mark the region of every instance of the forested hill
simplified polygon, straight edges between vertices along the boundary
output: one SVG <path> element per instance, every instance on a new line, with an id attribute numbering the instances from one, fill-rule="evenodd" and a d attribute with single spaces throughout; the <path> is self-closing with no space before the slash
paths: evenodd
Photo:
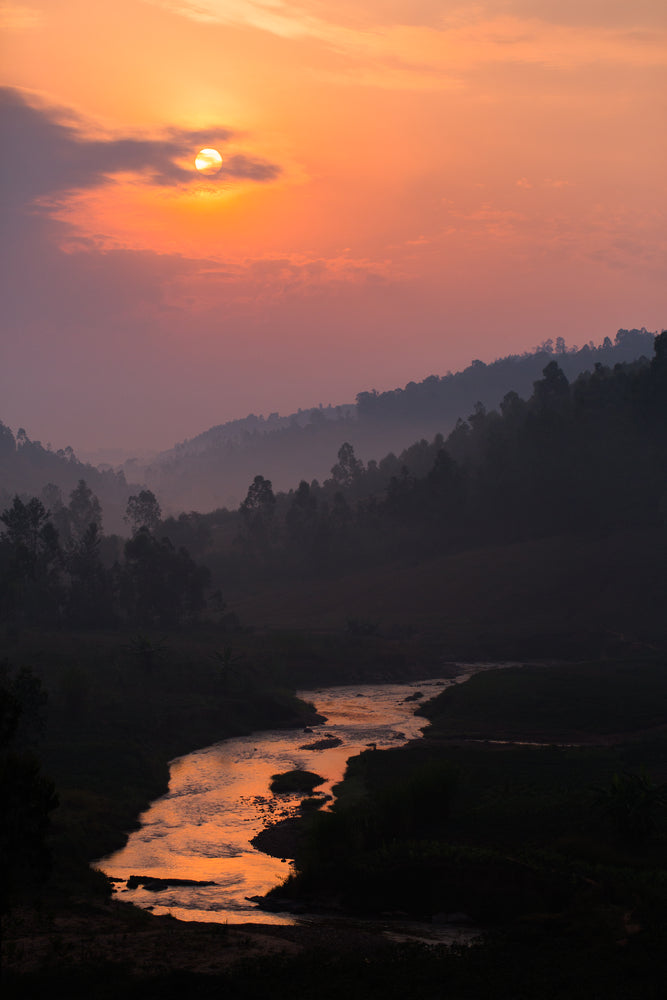
<path id="1" fill-rule="evenodd" d="M 661 649 L 667 640 L 666 618 L 656 613 L 666 602 L 667 510 L 667 334 L 656 337 L 654 359 L 594 368 L 571 381 L 552 357 L 526 400 L 510 390 L 496 411 L 479 406 L 445 438 L 417 442 L 401 455 L 362 464 L 348 442 L 341 447 L 331 477 L 319 486 L 303 481 L 288 493 L 274 493 L 270 482 L 257 473 L 238 512 L 181 515 L 163 522 L 160 531 L 211 569 L 215 583 L 228 597 L 243 596 L 235 608 L 243 618 L 283 628 L 286 620 L 301 627 L 305 617 L 318 627 L 333 627 L 347 618 L 401 628 L 405 624 L 452 629 L 452 636 L 465 635 L 461 650 L 485 639 L 487 653 L 507 639 L 511 658 L 533 635 L 540 655 L 553 655 L 552 639 L 571 649 L 586 640 L 592 653 L 619 638 Z"/>
<path id="2" fill-rule="evenodd" d="M 132 488 L 126 481 L 124 473 L 107 468 L 97 468 L 78 459 L 71 447 L 53 451 L 50 446 L 44 447 L 40 441 L 31 441 L 24 429 L 19 429 L 15 438 L 10 428 L 0 422 L 0 510 L 7 508 L 15 495 L 41 498 L 47 508 L 61 507 L 82 479 L 98 498 L 104 511 L 104 528 L 109 531 L 124 531 L 123 514 Z"/>
<path id="3" fill-rule="evenodd" d="M 421 438 L 432 439 L 436 433 L 449 434 L 459 418 L 466 418 L 479 402 L 489 409 L 497 406 L 509 390 L 528 397 L 546 365 L 555 359 L 569 380 L 600 363 L 607 368 L 653 354 L 654 334 L 643 329 L 619 330 L 613 343 L 608 336 L 597 348 L 592 343 L 581 348 L 567 348 L 563 338 L 546 342 L 533 352 L 508 356 L 487 364 L 477 359 L 462 372 L 434 375 L 388 392 L 360 392 L 356 404 L 303 410 L 284 418 L 275 413 L 266 418 L 255 415 L 214 427 L 162 454 L 148 467 L 132 461 L 124 465 L 127 477 L 150 486 L 167 509 L 205 511 L 221 507 L 237 508 L 255 474 L 261 472 L 278 490 L 285 490 L 300 480 L 326 479 L 342 442 L 349 442 L 363 461 L 378 459 L 390 452 L 399 453 Z"/>
<path id="4" fill-rule="evenodd" d="M 357 395 L 357 416 L 361 421 L 378 420 L 413 423 L 431 418 L 449 420 L 451 428 L 459 417 L 465 418 L 479 401 L 487 408 L 497 406 L 508 391 L 513 391 L 525 398 L 532 393 L 534 382 L 539 379 L 545 366 L 552 360 L 556 360 L 560 368 L 569 380 L 598 364 L 612 368 L 617 364 L 652 356 L 655 334 L 642 329 L 618 330 L 613 344 L 608 336 L 597 348 L 592 342 L 580 348 L 567 348 L 564 339 L 548 340 L 533 352 L 506 356 L 488 364 L 476 359 L 463 371 L 442 376 L 431 375 L 419 383 L 410 382 L 405 388 L 381 393 L 364 392 Z"/>
<path id="5" fill-rule="evenodd" d="M 403 451 L 421 439 L 432 440 L 436 434 L 448 435 L 458 419 L 470 416 L 479 402 L 489 409 L 497 406 L 509 390 L 528 397 L 547 363 L 555 359 L 569 380 L 599 364 L 607 368 L 653 354 L 654 334 L 643 330 L 619 330 L 613 344 L 608 337 L 599 347 L 567 348 L 563 340 L 546 342 L 534 352 L 506 357 L 487 364 L 477 360 L 461 372 L 429 377 L 388 393 L 360 392 L 355 404 L 301 410 L 285 418 L 274 413 L 265 418 L 255 415 L 214 427 L 162 454 L 149 467 L 130 460 L 121 471 L 80 462 L 71 447 L 55 450 L 31 440 L 22 428 L 15 434 L 0 421 L 0 507 L 8 506 L 14 495 L 42 498 L 47 507 L 62 505 L 83 479 L 102 504 L 105 531 L 126 532 L 123 516 L 128 497 L 144 485 L 155 491 L 165 512 L 211 511 L 220 507 L 237 508 L 256 474 L 261 473 L 278 490 L 287 490 L 300 481 L 327 480 L 341 445 L 348 441 L 365 463 L 389 455 L 386 467 L 393 469 Z"/>

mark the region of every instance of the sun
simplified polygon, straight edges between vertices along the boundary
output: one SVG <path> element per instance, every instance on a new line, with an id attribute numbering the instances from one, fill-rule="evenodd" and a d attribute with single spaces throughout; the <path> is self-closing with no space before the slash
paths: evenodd
<path id="1" fill-rule="evenodd" d="M 210 148 L 204 148 L 199 151 L 195 159 L 195 167 L 201 173 L 208 175 L 212 175 L 218 172 L 222 165 L 222 158 L 220 154 L 216 149 Z"/>

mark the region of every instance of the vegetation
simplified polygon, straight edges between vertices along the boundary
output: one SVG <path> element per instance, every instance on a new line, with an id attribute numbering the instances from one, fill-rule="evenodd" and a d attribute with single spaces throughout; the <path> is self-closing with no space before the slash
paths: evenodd
<path id="1" fill-rule="evenodd" d="M 640 528 L 664 538 L 664 484 L 661 471 L 665 448 L 665 334 L 656 338 L 654 360 L 606 368 L 600 363 L 570 384 L 558 360 L 549 360 L 529 399 L 523 401 L 514 390 L 506 394 L 497 413 L 477 403 L 467 420 L 459 420 L 450 435 L 417 442 L 400 454 L 362 464 L 349 440 L 341 445 L 329 479 L 322 483 L 303 481 L 290 493 L 275 494 L 270 479 L 256 475 L 237 514 L 226 511 L 168 519 L 160 529 L 176 544 L 183 544 L 227 583 L 299 575 L 320 577 L 408 558 L 423 560 L 436 554 L 492 544 L 509 544 L 566 534 L 584 537 Z"/>
<path id="2" fill-rule="evenodd" d="M 469 920 L 486 927 L 485 944 L 466 956 L 497 976 L 494 993 L 490 982 L 477 994 L 458 982 L 453 996 L 538 996 L 530 969 L 541 968 L 548 996 L 579 995 L 580 981 L 604 983 L 611 968 L 619 982 L 610 986 L 612 996 L 626 996 L 634 975 L 642 995 L 657 995 L 662 971 L 664 924 L 667 900 L 667 729 L 654 723 L 666 693 L 663 661 L 646 664 L 604 664 L 580 664 L 575 668 L 555 665 L 482 673 L 464 685 L 451 687 L 425 706 L 424 714 L 433 720 L 425 740 L 397 750 L 368 751 L 350 760 L 332 811 L 308 816 L 301 822 L 308 836 L 296 840 L 298 873 L 268 895 L 286 905 L 327 906 L 331 911 L 438 922 Z M 602 682 L 629 705 L 624 738 L 603 740 L 596 734 L 608 731 L 607 708 L 597 711 Z M 526 701 L 535 693 L 557 695 L 533 720 L 513 705 L 517 694 Z M 469 729 L 490 741 L 452 736 L 450 722 L 463 704 Z M 492 742 L 506 733 L 503 711 L 507 710 L 515 739 L 543 740 L 543 745 Z M 555 731 L 563 741 L 587 740 L 577 745 L 548 745 Z M 503 947 L 512 965 L 525 971 L 514 975 L 500 958 Z M 573 729 L 567 729 L 565 704 L 573 706 Z M 452 956 L 440 966 L 444 975 L 452 975 Z M 659 702 L 645 696 L 644 685 Z"/>
<path id="3" fill-rule="evenodd" d="M 0 508 L 5 508 L 16 494 L 24 500 L 37 496 L 55 515 L 64 506 L 63 495 L 69 495 L 83 479 L 102 501 L 106 523 L 116 530 L 120 530 L 124 511 L 131 488 L 122 471 L 115 471 L 109 466 L 99 468 L 78 459 L 71 446 L 54 451 L 49 443 L 44 447 L 40 441 L 31 441 L 24 428 L 19 428 L 15 438 L 10 428 L 0 421 Z"/>
<path id="4" fill-rule="evenodd" d="M 57 898 L 80 894 L 105 895 L 109 886 L 89 871 L 89 863 L 122 845 L 126 831 L 135 827 L 140 812 L 167 787 L 169 759 L 223 738 L 266 728 L 309 725 L 317 718 L 312 707 L 296 699 L 289 688 L 277 684 L 259 650 L 256 656 L 239 636 L 238 673 L 224 678 L 215 655 L 216 632 L 162 634 L 88 631 L 78 633 L 25 630 L 21 636 L 3 644 L 15 663 L 31 663 L 30 671 L 6 660 L 1 689 L 5 804 L 12 788 L 35 814 L 34 827 L 42 849 L 52 856 L 51 880 L 38 891 Z M 33 856 L 35 848 L 29 846 L 24 811 L 13 821 L 10 807 L 3 814 L 3 835 Z M 2 855 L 16 877 L 18 895 L 33 899 L 35 887 L 14 853 Z M 17 732 L 29 754 L 17 758 Z M 45 825 L 45 803 L 49 806 L 50 834 Z M 28 745 L 21 734 L 28 723 L 30 719 Z M 58 808 L 46 792 L 58 797 Z"/>
<path id="5" fill-rule="evenodd" d="M 209 580 L 209 571 L 197 566 L 184 548 L 176 549 L 167 538 L 157 539 L 148 525 L 156 526 L 155 496 L 146 491 L 128 501 L 128 516 L 136 527 L 132 537 L 124 543 L 122 561 L 116 560 L 110 568 L 105 567 L 102 557 L 101 514 L 99 501 L 82 479 L 71 495 L 69 507 L 48 512 L 38 497 L 25 503 L 16 495 L 11 506 L 0 515 L 6 529 L 0 538 L 0 616 L 13 630 L 28 625 L 95 627 L 120 623 L 143 626 L 178 625 L 194 619 L 205 606 L 204 593 Z M 61 526 L 63 543 L 56 524 Z"/>
<path id="6" fill-rule="evenodd" d="M 326 477 L 332 458 L 344 441 L 368 462 L 393 451 L 392 460 L 416 441 L 450 433 L 460 416 L 471 413 L 480 400 L 487 409 L 495 408 L 510 390 L 527 397 L 547 364 L 554 359 L 571 381 L 598 364 L 610 369 L 652 355 L 654 334 L 644 330 L 618 330 L 613 343 L 608 336 L 600 346 L 567 347 L 563 338 L 541 344 L 531 352 L 500 358 L 488 364 L 476 359 L 463 371 L 428 377 L 387 392 L 360 392 L 354 405 L 312 407 L 281 418 L 276 412 L 266 417 L 254 415 L 214 427 L 160 455 L 146 467 L 133 460 L 123 467 L 128 479 L 145 482 L 173 508 L 198 511 L 237 506 L 253 476 L 259 471 L 282 492 L 301 479 L 309 483 Z M 392 474 L 400 473 L 400 463 Z"/>
<path id="7" fill-rule="evenodd" d="M 272 898 L 347 915 L 415 918 L 435 925 L 462 917 L 485 929 L 484 941 L 467 952 L 372 944 L 359 928 L 345 930 L 345 954 L 338 954 L 335 924 L 322 933 L 317 952 L 256 960 L 213 974 L 152 975 L 141 983 L 115 960 L 110 970 L 98 953 L 76 961 L 55 945 L 41 966 L 8 983 L 24 993 L 63 985 L 68 995 L 112 992 L 239 996 L 310 994 L 364 996 L 500 997 L 655 996 L 664 988 L 667 897 L 667 695 L 664 561 L 667 554 L 667 332 L 655 338 L 653 359 L 606 366 L 603 356 L 646 334 L 633 331 L 587 354 L 596 367 L 569 380 L 573 353 L 545 344 L 530 398 L 507 392 L 498 412 L 479 405 L 449 433 L 364 465 L 347 433 L 328 478 L 281 493 L 255 467 L 239 509 L 163 518 L 158 497 L 146 487 L 122 494 L 129 539 L 103 533 L 106 502 L 96 480 L 69 456 L 57 456 L 0 427 L 0 443 L 10 463 L 68 463 L 77 474 L 66 504 L 55 486 L 15 491 L 0 514 L 0 713 L 4 919 L 18 948 L 22 907 L 39 904 L 43 925 L 89 906 L 89 924 L 123 935 L 143 918 L 104 903 L 109 887 L 87 864 L 117 846 L 147 802 L 165 788 L 168 759 L 197 746 L 257 728 L 305 724 L 316 716 L 291 693 L 299 685 L 432 676 L 447 671 L 449 660 L 514 657 L 525 665 L 480 673 L 422 707 L 431 724 L 426 739 L 400 750 L 366 752 L 350 761 L 333 810 L 320 812 L 318 798 L 305 799 L 297 839 L 297 872 Z M 393 394 L 358 399 L 358 425 L 403 419 L 409 408 L 440 414 L 441 394 L 462 382 L 448 375 Z M 323 780 L 307 771 L 275 775 L 272 789 L 310 792 Z M 317 436 L 319 417 L 274 432 Z M 203 930 L 207 948 L 222 950 L 228 941 Z M 507 370 L 528 371 L 517 358 Z"/>

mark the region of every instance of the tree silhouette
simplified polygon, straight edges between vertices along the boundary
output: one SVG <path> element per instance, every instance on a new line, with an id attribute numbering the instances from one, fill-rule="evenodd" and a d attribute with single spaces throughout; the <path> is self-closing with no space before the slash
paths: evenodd
<path id="1" fill-rule="evenodd" d="M 350 489 L 357 481 L 363 472 L 363 464 L 360 460 L 356 458 L 353 446 L 349 442 L 345 442 L 338 451 L 338 461 L 331 469 L 332 477 L 337 488 L 340 489 Z"/>
<path id="2" fill-rule="evenodd" d="M 131 526 L 132 532 L 136 533 L 142 529 L 154 532 L 161 521 L 161 507 L 152 490 L 143 490 L 137 495 L 133 495 L 129 497 L 126 508 L 125 521 Z"/>
<path id="3" fill-rule="evenodd" d="M 80 542 L 93 523 L 100 532 L 102 525 L 102 512 L 100 502 L 89 487 L 84 479 L 80 479 L 77 486 L 70 495 L 69 513 L 71 538 L 74 543 Z"/>
<path id="4" fill-rule="evenodd" d="M 12 505 L 0 515 L 6 529 L 0 540 L 0 563 L 3 569 L 4 585 L 2 589 L 2 611 L 4 615 L 18 621 L 36 622 L 43 621 L 55 622 L 59 615 L 59 609 L 62 593 L 60 576 L 63 564 L 63 554 L 59 545 L 58 534 L 49 518 L 48 513 L 39 499 L 31 498 L 26 504 L 16 495 Z"/>

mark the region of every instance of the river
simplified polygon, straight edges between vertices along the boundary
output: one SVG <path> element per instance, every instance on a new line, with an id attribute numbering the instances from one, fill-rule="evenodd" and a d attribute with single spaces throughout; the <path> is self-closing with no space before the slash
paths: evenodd
<path id="1" fill-rule="evenodd" d="M 181 920 L 294 924 L 298 920 L 289 914 L 264 912 L 246 898 L 263 894 L 286 879 L 291 863 L 271 857 L 253 848 L 249 841 L 270 822 L 295 814 L 303 795 L 273 795 L 269 789 L 271 775 L 297 768 L 313 771 L 327 780 L 316 791 L 331 795 L 331 786 L 341 780 L 348 758 L 375 744 L 378 748 L 397 746 L 420 736 L 426 720 L 413 714 L 418 693 L 429 699 L 448 685 L 467 679 L 473 669 L 452 680 L 439 679 L 405 684 L 378 684 L 328 688 L 299 692 L 300 698 L 313 703 L 327 721 L 310 732 L 302 730 L 266 730 L 206 747 L 171 761 L 168 792 L 153 803 L 140 817 L 140 828 L 131 833 L 124 848 L 94 864 L 114 880 L 118 897 L 159 914 L 169 913 Z M 215 883 L 208 885 L 170 885 L 157 892 L 143 887 L 127 888 L 127 881 L 132 875 Z M 325 749 L 308 749 L 304 746 L 328 736 L 341 741 L 339 745 Z"/>

